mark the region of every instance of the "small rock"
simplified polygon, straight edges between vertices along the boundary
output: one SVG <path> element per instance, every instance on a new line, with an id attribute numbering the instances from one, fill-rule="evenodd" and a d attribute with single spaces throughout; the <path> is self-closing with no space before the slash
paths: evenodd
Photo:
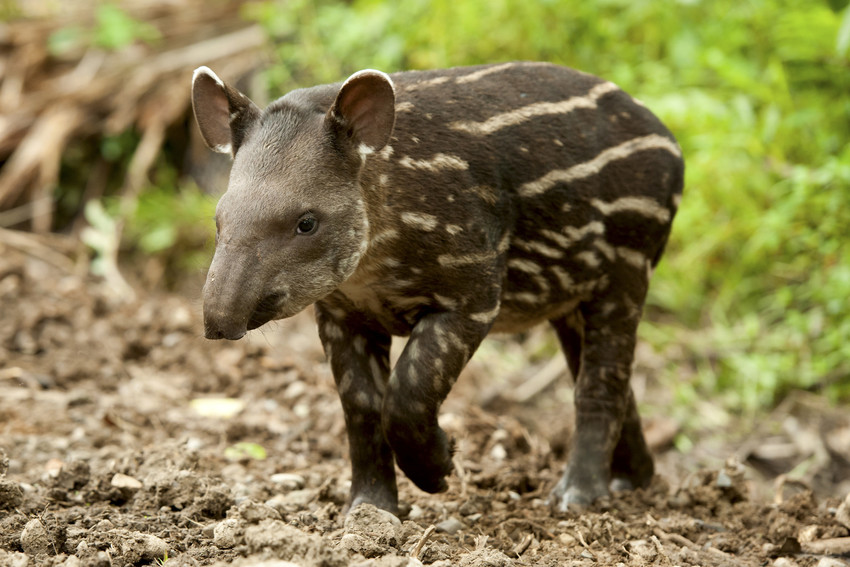
<path id="1" fill-rule="evenodd" d="M 733 484 L 731 477 L 725 471 L 721 470 L 718 473 L 716 480 L 716 485 L 721 488 L 730 488 Z"/>
<path id="2" fill-rule="evenodd" d="M 111 484 L 113 487 L 130 489 L 135 490 L 142 488 L 142 482 L 130 476 L 120 473 L 116 473 L 111 480 Z"/>
<path id="3" fill-rule="evenodd" d="M 278 473 L 272 475 L 270 478 L 271 482 L 279 485 L 286 490 L 302 489 L 306 483 L 305 478 L 301 475 L 289 473 Z"/>
<path id="4" fill-rule="evenodd" d="M 11 567 L 29 567 L 29 558 L 26 554 L 18 552 L 7 552 L 0 549 L 0 565 Z"/>
<path id="5" fill-rule="evenodd" d="M 241 543 L 243 534 L 243 524 L 240 520 L 232 519 L 225 519 L 214 526 L 213 535 L 213 544 L 220 549 L 232 549 Z"/>
<path id="6" fill-rule="evenodd" d="M 413 504 L 410 509 L 408 516 L 408 519 L 413 520 L 417 520 L 423 517 L 424 513 L 424 509 L 417 505 Z"/>
<path id="7" fill-rule="evenodd" d="M 836 520 L 844 526 L 845 528 L 850 529 L 850 493 L 848 493 L 841 505 L 840 504 L 836 512 Z"/>
<path id="8" fill-rule="evenodd" d="M 64 562 L 60 564 L 60 567 L 82 567 L 82 561 L 77 557 L 73 555 L 67 557 Z"/>
<path id="9" fill-rule="evenodd" d="M 17 483 L 1 478 L 0 479 L 0 510 L 11 510 L 19 506 L 23 501 L 23 491 Z"/>
<path id="10" fill-rule="evenodd" d="M 251 500 L 245 500 L 238 505 L 239 516 L 246 522 L 251 524 L 255 524 L 267 519 L 282 519 L 278 510 L 271 506 L 255 502 Z"/>
<path id="11" fill-rule="evenodd" d="M 291 511 L 301 510 L 307 507 L 312 501 L 316 499 L 318 492 L 316 489 L 302 489 L 291 491 L 282 497 L 281 501 L 286 508 Z"/>
<path id="12" fill-rule="evenodd" d="M 772 567 L 797 567 L 797 565 L 794 561 L 784 557 L 780 557 L 775 560 Z"/>
<path id="13" fill-rule="evenodd" d="M 462 556 L 459 563 L 460 567 L 511 567 L 514 563 L 509 557 L 500 551 L 489 548 L 475 550 Z"/>
<path id="14" fill-rule="evenodd" d="M 826 557 L 822 557 L 816 565 L 816 567 L 848 567 L 848 563 L 842 560 L 834 558 Z"/>
<path id="15" fill-rule="evenodd" d="M 21 545 L 24 552 L 32 556 L 49 553 L 50 545 L 50 539 L 47 531 L 41 520 L 36 518 L 27 522 L 21 534 Z"/>
<path id="16" fill-rule="evenodd" d="M 457 518 L 453 517 L 449 517 L 449 518 L 441 522 L 436 525 L 436 532 L 446 533 L 450 535 L 454 535 L 464 527 L 464 525 Z"/>
<path id="17" fill-rule="evenodd" d="M 815 525 L 811 525 L 803 527 L 799 531 L 797 537 L 797 541 L 801 543 L 806 543 L 814 541 L 818 538 L 819 526 Z"/>
<path id="18" fill-rule="evenodd" d="M 635 540 L 628 543 L 629 552 L 647 562 L 653 562 L 658 554 L 656 547 L 651 543 L 645 540 Z"/>
<path id="19" fill-rule="evenodd" d="M 340 540 L 337 546 L 337 549 L 358 553 L 367 558 L 381 557 L 389 552 L 389 548 L 357 533 L 346 533 Z"/>
<path id="20" fill-rule="evenodd" d="M 379 545 L 384 549 L 383 554 L 387 552 L 387 547 L 397 547 L 399 543 L 398 531 L 402 524 L 400 520 L 392 514 L 369 504 L 361 504 L 350 510 L 345 520 L 344 525 L 346 534 L 355 534 Z M 367 555 L 362 552 L 366 557 L 373 557 L 376 555 Z"/>
<path id="21" fill-rule="evenodd" d="M 134 552 L 138 553 L 141 559 L 156 560 L 162 560 L 168 554 L 168 544 L 160 538 L 151 534 L 147 534 L 139 532 L 131 532 L 132 540 L 127 543 L 131 545 Z"/>

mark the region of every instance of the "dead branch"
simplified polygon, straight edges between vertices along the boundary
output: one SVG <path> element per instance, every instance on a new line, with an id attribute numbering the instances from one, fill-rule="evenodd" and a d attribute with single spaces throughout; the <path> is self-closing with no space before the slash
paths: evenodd
<path id="1" fill-rule="evenodd" d="M 185 123 L 189 107 L 189 84 L 192 70 L 201 65 L 210 65 L 233 77 L 255 68 L 261 59 L 266 37 L 259 26 L 241 20 L 238 13 L 244 0 L 209 3 L 202 0 L 126 0 L 120 5 L 133 18 L 155 26 L 161 38 L 150 44 L 138 42 L 115 51 L 107 51 L 92 45 L 80 45 L 60 54 L 48 52 L 49 38 L 58 30 L 71 26 L 88 31 L 94 28 L 95 3 L 86 1 L 59 4 L 45 15 L 48 4 L 31 5 L 32 17 L 7 23 L 0 41 L 0 210 L 16 209 L 10 220 L 24 215 L 35 232 L 45 232 L 51 229 L 54 204 L 51 198 L 58 181 L 62 157 L 72 145 L 113 135 L 134 127 L 141 139 L 132 156 L 122 187 L 122 195 L 132 200 L 144 186 L 150 170 L 161 151 L 170 128 Z"/>

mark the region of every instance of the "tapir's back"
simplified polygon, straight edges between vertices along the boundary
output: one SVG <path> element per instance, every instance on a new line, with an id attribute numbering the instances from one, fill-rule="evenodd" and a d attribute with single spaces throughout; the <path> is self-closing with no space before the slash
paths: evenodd
<path id="1" fill-rule="evenodd" d="M 650 111 L 610 82 L 568 68 L 544 63 L 510 63 L 427 72 L 409 72 L 392 75 L 396 91 L 396 124 L 391 142 L 377 158 L 386 165 L 376 183 L 386 185 L 385 204 L 401 217 L 392 223 L 414 232 L 417 245 L 408 263 L 463 264 L 486 256 L 488 249 L 496 254 L 506 251 L 497 331 L 521 328 L 568 312 L 597 288 L 612 265 L 621 264 L 647 272 L 661 255 L 682 187 L 682 165 L 679 148 L 670 133 Z"/>

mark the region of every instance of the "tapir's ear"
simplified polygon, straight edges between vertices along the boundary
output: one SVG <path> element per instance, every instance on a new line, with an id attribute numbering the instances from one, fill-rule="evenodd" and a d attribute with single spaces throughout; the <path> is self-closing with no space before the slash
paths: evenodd
<path id="1" fill-rule="evenodd" d="M 260 115 L 260 111 L 249 98 L 223 81 L 208 67 L 203 66 L 194 70 L 192 86 L 192 102 L 195 116 L 205 143 L 213 150 L 220 153 L 227 153 L 234 156 L 252 126 Z"/>
<path id="2" fill-rule="evenodd" d="M 342 126 L 342 131 L 357 144 L 364 144 L 373 151 L 379 150 L 387 144 L 392 133 L 395 119 L 395 97 L 393 83 L 387 74 L 373 70 L 362 70 L 349 77 L 342 86 L 333 105 L 328 114 L 327 119 L 337 126 Z"/>

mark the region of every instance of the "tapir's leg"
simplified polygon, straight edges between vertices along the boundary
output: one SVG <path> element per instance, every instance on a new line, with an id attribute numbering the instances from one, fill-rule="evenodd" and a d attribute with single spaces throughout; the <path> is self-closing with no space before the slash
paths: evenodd
<path id="1" fill-rule="evenodd" d="M 460 372 L 489 330 L 495 314 L 495 309 L 491 315 L 472 315 L 453 313 L 436 313 L 425 316 L 417 323 L 403 352 L 391 374 L 383 409 L 384 431 L 393 449 L 398 465 L 417 486 L 427 492 L 440 492 L 448 487 L 444 477 L 452 471 L 452 444 L 437 423 L 437 412 Z"/>
<path id="2" fill-rule="evenodd" d="M 561 318 L 550 321 L 556 331 L 569 367 L 573 380 L 576 381 L 580 371 L 581 352 L 584 330 L 584 323 L 583 318 L 580 312 L 576 311 Z"/>
<path id="3" fill-rule="evenodd" d="M 348 434 L 352 472 L 352 483 L 349 502 L 350 509 L 361 503 L 369 503 L 393 513 L 398 514 L 398 499 L 392 450 L 386 440 L 381 425 L 381 408 L 389 373 L 389 356 L 391 337 L 366 328 L 358 324 L 356 314 L 344 314 L 320 303 L 316 304 L 316 315 L 320 337 L 330 363 L 342 405 Z"/>
<path id="4" fill-rule="evenodd" d="M 616 490 L 627 490 L 649 486 L 654 474 L 654 466 L 652 457 L 645 440 L 633 392 L 630 387 L 628 404 L 620 438 L 615 448 L 611 466 L 612 488 Z"/>
<path id="5" fill-rule="evenodd" d="M 620 436 L 613 454 L 611 466 L 612 489 L 625 490 L 648 486 L 654 473 L 653 461 L 645 441 L 633 392 L 630 387 L 628 395 L 628 404 Z M 584 321 L 580 312 L 576 311 L 569 315 L 550 322 L 556 331 L 568 362 L 574 381 L 580 372 L 581 347 L 584 331 Z"/>
<path id="6" fill-rule="evenodd" d="M 627 269 L 612 271 L 607 287 L 597 293 L 592 302 L 582 304 L 581 311 L 585 321 L 580 370 L 576 382 L 576 425 L 565 473 L 551 494 L 559 508 L 564 511 L 572 504 L 585 505 L 608 494 L 608 486 L 611 479 L 612 463 L 628 414 L 632 413 L 633 397 L 629 383 L 636 339 L 636 332 L 646 291 L 646 276 Z M 635 449 L 645 451 L 645 444 L 635 444 L 633 438 L 627 437 L 621 451 L 626 452 Z M 618 463 L 614 468 L 619 474 L 628 461 L 618 454 Z M 628 436 L 640 435 L 639 421 L 636 429 L 632 418 Z M 645 459 L 638 455 L 638 463 Z"/>

